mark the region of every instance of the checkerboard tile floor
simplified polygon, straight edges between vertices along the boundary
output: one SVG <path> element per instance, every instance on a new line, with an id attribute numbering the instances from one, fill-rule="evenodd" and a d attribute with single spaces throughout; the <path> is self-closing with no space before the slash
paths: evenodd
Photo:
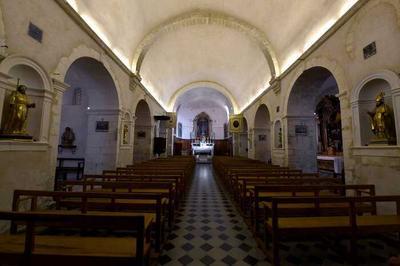
<path id="1" fill-rule="evenodd" d="M 195 175 L 190 190 L 177 215 L 175 225 L 173 231 L 169 236 L 169 240 L 165 245 L 160 258 L 159 265 L 266 265 L 270 265 L 265 259 L 265 255 L 257 246 L 256 242 L 248 228 L 228 197 L 223 192 L 218 186 L 215 180 L 211 164 L 200 164 L 196 166 Z"/>
<path id="2" fill-rule="evenodd" d="M 265 255 L 257 246 L 256 242 L 240 214 L 236 210 L 230 199 L 219 187 L 215 180 L 212 164 L 197 164 L 195 174 L 190 190 L 182 204 L 176 218 L 176 222 L 173 231 L 169 236 L 159 260 L 159 265 L 191 265 L 195 266 L 208 265 L 220 266 L 227 265 L 258 265 L 267 266 L 272 264 L 265 260 Z M 325 266 L 350 265 L 346 259 L 347 255 L 346 251 L 347 240 L 335 241 L 334 238 L 324 237 L 323 239 L 300 241 L 286 241 L 279 245 L 283 266 L 303 265 L 310 266 L 318 265 Z M 388 235 L 358 240 L 359 252 L 359 265 L 383 266 L 388 264 L 388 260 L 391 256 L 400 254 L 400 241 L 396 235 Z"/>

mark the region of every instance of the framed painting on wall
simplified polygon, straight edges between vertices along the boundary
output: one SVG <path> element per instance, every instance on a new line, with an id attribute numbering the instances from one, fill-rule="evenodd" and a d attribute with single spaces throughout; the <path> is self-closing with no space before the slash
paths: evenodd
<path id="1" fill-rule="evenodd" d="M 146 136 L 146 132 L 144 131 L 138 131 L 137 133 L 137 137 L 140 138 L 145 138 Z"/>
<path id="2" fill-rule="evenodd" d="M 96 121 L 96 132 L 108 132 L 109 130 L 109 121 Z"/>

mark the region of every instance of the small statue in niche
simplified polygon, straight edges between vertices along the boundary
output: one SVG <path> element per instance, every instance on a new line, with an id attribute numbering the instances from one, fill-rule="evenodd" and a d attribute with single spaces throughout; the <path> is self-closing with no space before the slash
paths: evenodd
<path id="1" fill-rule="evenodd" d="M 282 146 L 282 129 L 280 126 L 278 134 L 278 148 L 282 148 L 283 144 Z"/>
<path id="2" fill-rule="evenodd" d="M 371 119 L 371 129 L 374 134 L 376 138 L 371 141 L 371 144 L 395 144 L 395 140 L 396 136 L 395 134 L 394 115 L 391 107 L 384 102 L 384 92 L 379 93 L 375 98 L 376 105 L 375 109 L 371 112 L 367 112 Z"/>
<path id="3" fill-rule="evenodd" d="M 73 131 L 70 127 L 66 127 L 64 132 L 62 136 L 62 146 L 66 147 L 70 147 L 74 145 L 75 137 L 75 135 Z"/>
<path id="4" fill-rule="evenodd" d="M 124 125 L 123 128 L 123 144 L 128 144 L 128 134 L 129 132 L 128 125 Z"/>
<path id="5" fill-rule="evenodd" d="M 23 85 L 17 85 L 17 89 L 11 93 L 9 103 L 9 109 L 5 124 L 3 130 L 3 134 L 6 135 L 18 137 L 19 136 L 29 136 L 26 128 L 27 124 L 28 110 L 35 107 L 35 103 L 29 103 L 26 93 L 27 86 Z"/>

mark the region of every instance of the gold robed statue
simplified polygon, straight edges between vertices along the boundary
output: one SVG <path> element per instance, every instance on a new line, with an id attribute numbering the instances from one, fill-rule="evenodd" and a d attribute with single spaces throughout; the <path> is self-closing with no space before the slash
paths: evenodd
<path id="1" fill-rule="evenodd" d="M 123 128 L 123 144 L 128 144 L 129 140 L 128 139 L 128 134 L 129 132 L 128 125 L 124 125 Z"/>
<path id="2" fill-rule="evenodd" d="M 3 131 L 3 134 L 7 135 L 18 136 L 29 136 L 26 128 L 28 113 L 28 108 L 35 108 L 35 103 L 29 103 L 27 98 L 26 91 L 27 87 L 23 85 L 18 85 L 16 91 L 11 92 L 9 103 L 9 111 L 6 117 L 5 123 Z"/>
<path id="3" fill-rule="evenodd" d="M 384 92 L 377 95 L 375 100 L 376 104 L 374 111 L 368 113 L 371 119 L 371 129 L 374 134 L 376 138 L 371 141 L 371 144 L 395 144 L 396 140 L 394 119 L 394 115 L 391 107 L 384 102 Z"/>

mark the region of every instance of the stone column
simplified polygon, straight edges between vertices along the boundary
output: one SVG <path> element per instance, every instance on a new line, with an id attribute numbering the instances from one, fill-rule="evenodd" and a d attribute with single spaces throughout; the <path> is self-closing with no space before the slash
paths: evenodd
<path id="1" fill-rule="evenodd" d="M 255 156 L 254 141 L 255 132 L 254 134 L 254 128 L 249 128 L 248 131 L 248 158 L 253 159 L 255 159 Z"/>
<path id="2" fill-rule="evenodd" d="M 283 153 L 284 151 L 283 158 L 283 166 L 287 167 L 289 165 L 288 160 L 289 162 L 288 155 L 288 130 L 289 132 L 288 126 L 288 122 L 286 117 L 285 117 L 281 119 L 282 135 L 282 144 L 284 148 Z"/>
<path id="3" fill-rule="evenodd" d="M 294 168 L 301 169 L 305 172 L 317 172 L 317 164 L 316 160 L 317 152 L 317 144 L 316 135 L 315 116 L 287 116 L 282 119 L 284 123 L 286 129 L 287 127 L 287 142 L 285 146 L 287 151 L 288 166 Z M 296 133 L 296 125 L 301 125 L 306 127 L 306 132 L 302 133 L 300 132 Z"/>
<path id="4" fill-rule="evenodd" d="M 351 149 L 355 144 L 359 146 L 361 143 L 359 134 L 360 130 L 358 103 L 350 103 L 348 95 L 349 93 L 345 92 L 338 95 L 339 101 L 340 99 L 341 113 L 342 139 L 344 167 L 345 171 L 346 183 L 354 183 L 354 178 L 352 174 L 354 171 L 355 164 L 354 160 L 351 155 Z M 356 128 L 354 127 L 355 123 L 357 123 L 358 133 L 354 132 Z M 355 135 L 358 138 L 354 138 Z"/>
<path id="5" fill-rule="evenodd" d="M 41 126 L 40 130 L 39 141 L 43 142 L 47 142 L 49 139 L 49 133 L 50 123 L 51 119 L 52 107 L 54 100 L 54 93 L 52 93 L 48 91 L 44 91 L 43 97 L 43 101 L 41 119 Z"/>
<path id="6" fill-rule="evenodd" d="M 173 151 L 174 135 L 174 129 L 172 128 L 167 128 L 166 131 L 166 154 L 167 156 L 171 156 L 173 155 Z"/>
<path id="7" fill-rule="evenodd" d="M 158 155 L 155 155 L 153 151 L 154 143 L 154 139 L 155 137 L 159 137 L 160 133 L 159 134 L 160 122 L 159 120 L 155 121 L 152 118 L 151 127 L 151 132 L 150 149 L 150 159 L 152 159 L 156 157 Z"/>
<path id="8" fill-rule="evenodd" d="M 391 90 L 392 94 L 393 104 L 393 108 L 395 120 L 396 130 L 397 145 L 400 145 L 400 88 L 396 88 Z"/>
<path id="9" fill-rule="evenodd" d="M 60 126 L 61 116 L 63 97 L 64 92 L 70 87 L 69 85 L 56 79 L 53 79 L 53 87 L 54 91 L 53 96 L 51 107 L 51 113 L 49 110 L 50 121 L 50 125 L 48 141 L 50 145 L 51 149 L 50 154 L 50 161 L 51 171 L 54 175 L 55 173 L 56 166 L 58 154 L 58 148 L 60 132 Z"/>

